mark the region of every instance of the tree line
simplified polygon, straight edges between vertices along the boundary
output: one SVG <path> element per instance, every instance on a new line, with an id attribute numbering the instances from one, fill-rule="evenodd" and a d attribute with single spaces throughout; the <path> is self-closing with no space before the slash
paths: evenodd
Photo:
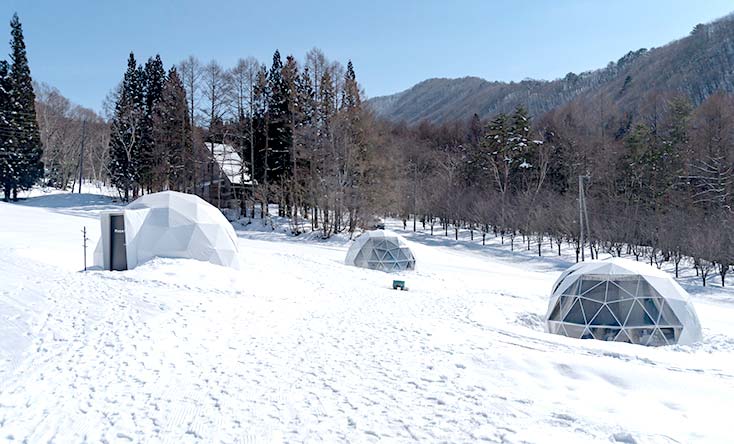
<path id="1" fill-rule="evenodd" d="M 464 226 L 481 236 L 496 235 L 515 248 L 519 237 L 524 248 L 559 252 L 565 243 L 574 247 L 578 261 L 582 248 L 594 259 L 602 251 L 616 256 L 628 255 L 660 267 L 665 261 L 675 264 L 676 274 L 682 261 L 690 260 L 704 284 L 716 272 L 723 282 L 734 261 L 734 248 L 726 225 L 731 222 L 734 176 L 734 97 L 724 93 L 714 94 L 697 107 L 681 92 L 648 91 L 635 111 L 617 105 L 612 93 L 592 102 L 576 100 L 532 119 L 522 103 L 513 112 L 439 125 L 426 122 L 411 126 L 377 119 L 365 103 L 351 61 L 345 66 L 329 60 L 316 48 L 300 62 L 290 55 L 283 60 L 277 50 L 269 67 L 248 57 L 227 70 L 214 61 L 205 65 L 191 56 L 171 71 L 176 72 L 175 129 L 165 134 L 178 134 L 178 143 L 150 145 L 193 153 L 187 167 L 173 168 L 189 172 L 190 192 L 203 193 L 196 185 L 213 179 L 213 157 L 202 142 L 228 143 L 245 159 L 242 174 L 252 178 L 252 186 L 239 197 L 243 211 L 252 215 L 269 203 L 277 203 L 281 215 L 289 216 L 295 235 L 309 227 L 325 236 L 372 225 L 375 215 L 398 216 L 434 230 L 436 224 L 447 234 Z M 591 176 L 583 185 L 587 201 L 590 233 L 581 245 L 578 210 L 579 176 Z M 139 102 L 141 128 L 154 120 L 143 100 Z M 128 73 L 150 71 L 147 65 L 128 68 Z M 149 86 L 141 86 L 138 97 L 145 97 Z M 163 185 L 155 180 L 150 190 Z M 202 196 L 217 204 L 215 196 Z"/>
<path id="2" fill-rule="evenodd" d="M 734 181 L 734 96 L 717 92 L 695 108 L 683 94 L 655 91 L 647 93 L 635 114 L 618 109 L 611 98 L 594 108 L 583 102 L 573 102 L 532 120 L 521 105 L 510 115 L 501 113 L 484 122 L 475 116 L 469 121 L 441 125 L 395 126 L 396 140 L 407 138 L 412 149 L 393 148 L 393 153 L 415 167 L 415 174 L 405 176 L 395 192 L 404 220 L 412 216 L 431 227 L 438 222 L 445 234 L 462 226 L 481 234 L 499 236 L 515 249 L 518 236 L 525 249 L 560 252 L 563 244 L 575 247 L 577 262 L 582 249 L 587 249 L 591 259 L 603 252 L 616 256 L 628 255 L 661 267 L 665 261 L 674 265 L 677 277 L 681 262 L 690 261 L 704 286 L 712 274 L 718 274 L 722 284 L 734 261 L 734 247 L 730 230 Z M 582 183 L 588 206 L 590 237 L 581 245 L 579 222 L 579 176 L 591 176 Z"/>
<path id="3" fill-rule="evenodd" d="M 109 171 L 112 183 L 120 189 L 125 200 L 136 197 L 140 193 L 170 189 L 196 193 L 216 204 L 223 203 L 212 192 L 218 169 L 213 151 L 215 142 L 232 145 L 244 162 L 240 175 L 249 177 L 249 185 L 237 197 L 243 211 L 254 215 L 256 204 L 263 208 L 269 203 L 279 203 L 281 214 L 291 216 L 294 232 L 300 233 L 307 223 L 327 236 L 345 229 L 354 230 L 360 222 L 375 213 L 380 174 L 379 145 L 374 137 L 375 120 L 364 106 L 354 67 L 350 60 L 346 66 L 328 60 L 320 50 L 314 49 L 307 54 L 303 64 L 290 55 L 283 59 L 276 49 L 269 67 L 252 58 L 242 59 L 231 69 L 224 69 L 215 60 L 205 65 L 191 57 L 165 72 L 160 57 L 150 58 L 143 66 L 137 63 L 134 54 L 130 55 L 123 80 L 111 99 L 114 106 L 110 132 Z"/>
<path id="4" fill-rule="evenodd" d="M 190 192 L 194 190 L 194 145 L 183 84 L 174 67 L 166 72 L 159 56 L 148 59 L 144 65 L 138 64 L 131 52 L 123 80 L 114 94 L 114 111 L 110 124 L 109 153 L 109 170 L 111 182 L 120 190 L 125 201 L 136 197 L 142 192 L 151 192 L 170 189 Z"/>

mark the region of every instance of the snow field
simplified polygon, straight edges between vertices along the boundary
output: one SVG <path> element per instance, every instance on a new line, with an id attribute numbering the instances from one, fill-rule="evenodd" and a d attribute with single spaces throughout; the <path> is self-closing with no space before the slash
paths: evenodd
<path id="1" fill-rule="evenodd" d="M 312 236 L 291 237 L 263 228 L 258 221 L 239 229 L 242 271 L 190 260 L 155 259 L 129 272 L 81 271 L 81 226 L 90 229 L 90 255 L 99 233 L 96 214 L 113 203 L 96 195 L 57 195 L 35 196 L 21 204 L 0 204 L 0 441 L 27 442 L 369 442 L 727 442 L 730 436 L 726 419 L 734 393 L 734 336 L 729 332 L 734 316 L 734 296 L 726 289 L 697 290 L 693 297 L 705 333 L 702 345 L 655 348 L 572 339 L 544 333 L 542 321 L 552 283 L 569 263 L 555 257 L 538 258 L 492 243 L 485 247 L 421 233 L 404 232 L 417 259 L 417 271 L 403 274 L 410 291 L 392 291 L 393 275 L 343 265 L 349 241 L 340 237 L 323 243 Z"/>

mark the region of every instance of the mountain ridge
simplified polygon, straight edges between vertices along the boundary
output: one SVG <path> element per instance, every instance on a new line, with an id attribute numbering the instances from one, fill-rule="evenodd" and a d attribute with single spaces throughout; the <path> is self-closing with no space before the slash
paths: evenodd
<path id="1" fill-rule="evenodd" d="M 531 114 L 537 116 L 574 101 L 589 102 L 596 100 L 617 104 L 624 111 L 636 111 L 643 95 L 650 92 L 671 92 L 688 96 L 692 103 L 698 104 L 717 91 L 734 92 L 734 13 L 707 24 L 697 24 L 689 35 L 656 48 L 631 51 L 602 68 L 576 73 L 570 72 L 562 78 L 551 80 L 526 79 L 518 82 L 491 81 L 474 76 L 455 78 L 429 78 L 401 92 L 369 99 L 367 103 L 379 117 L 396 122 L 415 124 L 424 121 L 439 123 L 468 119 L 475 113 L 482 118 L 488 118 L 500 112 L 509 112 L 519 105 L 525 106 Z"/>

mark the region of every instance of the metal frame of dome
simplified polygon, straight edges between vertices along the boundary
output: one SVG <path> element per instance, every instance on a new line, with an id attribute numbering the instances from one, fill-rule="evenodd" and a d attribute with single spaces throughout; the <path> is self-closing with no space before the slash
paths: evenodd
<path id="1" fill-rule="evenodd" d="M 695 310 L 686 292 L 666 273 L 645 264 L 620 258 L 614 258 L 609 260 L 584 262 L 574 265 L 564 272 L 554 285 L 546 316 L 546 327 L 548 332 L 581 339 L 594 339 L 630 343 L 649 346 L 693 343 L 701 340 L 701 327 Z"/>
<path id="2" fill-rule="evenodd" d="M 402 237 L 393 232 L 385 230 L 367 231 L 357 238 L 348 251 L 345 263 L 350 265 L 389 272 L 411 270 L 415 269 L 415 259 L 409 247 Z"/>

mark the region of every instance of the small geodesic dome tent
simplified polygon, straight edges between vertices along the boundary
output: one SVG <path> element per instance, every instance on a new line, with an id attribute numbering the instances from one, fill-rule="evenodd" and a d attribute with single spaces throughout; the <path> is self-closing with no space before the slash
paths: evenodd
<path id="1" fill-rule="evenodd" d="M 690 344 L 701 340 L 701 327 L 695 310 L 689 299 L 687 292 L 665 272 L 639 262 L 617 258 L 607 260 L 578 263 L 564 272 L 554 285 L 546 318 L 548 332 L 576 338 L 604 340 L 654 346 L 677 344 Z"/>
<path id="2" fill-rule="evenodd" d="M 237 238 L 232 226 L 220 211 L 197 196 L 171 191 L 143 195 L 119 211 L 106 211 L 101 214 L 101 236 L 95 252 L 94 264 L 109 270 L 122 270 L 132 268 L 143 262 L 156 257 L 181 258 L 190 258 L 239 269 Z"/>
<path id="3" fill-rule="evenodd" d="M 415 259 L 410 249 L 404 239 L 396 233 L 385 230 L 366 231 L 354 241 L 348 251 L 345 263 L 354 266 L 390 272 L 394 271 L 413 270 L 415 266 Z"/>

